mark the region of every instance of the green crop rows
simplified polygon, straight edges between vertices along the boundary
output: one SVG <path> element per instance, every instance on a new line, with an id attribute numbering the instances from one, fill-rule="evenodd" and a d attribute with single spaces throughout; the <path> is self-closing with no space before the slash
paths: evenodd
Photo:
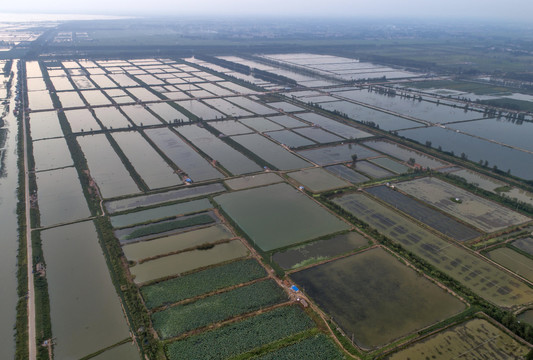
<path id="1" fill-rule="evenodd" d="M 144 287 L 141 289 L 147 308 L 154 308 L 197 296 L 227 287 L 254 280 L 266 276 L 266 271 L 253 259 L 248 259 L 239 261 L 201 271 L 185 276 L 165 281 L 152 285 Z"/>
<path id="2" fill-rule="evenodd" d="M 281 348 L 278 350 L 256 358 L 258 360 L 276 360 L 280 359 L 289 360 L 299 360 L 303 359 L 310 360 L 320 360 L 324 359 L 331 360 L 338 360 L 345 359 L 345 357 L 329 338 L 323 334 L 319 334 L 315 336 L 308 338 L 289 346 Z"/>
<path id="3" fill-rule="evenodd" d="M 166 339 L 177 336 L 191 330 L 199 328 L 217 322 L 226 320 L 241 314 L 257 310 L 261 308 L 273 305 L 287 299 L 286 295 L 282 289 L 272 280 L 267 280 L 243 287 L 234 290 L 204 298 L 185 305 L 179 305 L 157 313 L 152 315 L 153 325 L 162 338 Z"/>
<path id="4" fill-rule="evenodd" d="M 211 216 L 204 214 L 184 219 L 186 220 L 178 220 L 151 225 L 137 229 L 130 233 L 126 238 L 128 239 L 132 239 L 148 235 L 156 234 L 173 230 L 192 226 L 203 225 L 211 223 L 215 221 Z"/>
<path id="5" fill-rule="evenodd" d="M 216 330 L 193 336 L 181 341 L 175 342 L 167 346 L 167 353 L 170 360 L 186 359 L 191 360 L 218 359 L 225 359 L 281 339 L 296 333 L 312 328 L 314 324 L 303 312 L 300 308 L 291 306 L 276 309 L 245 320 L 241 322 L 222 327 Z"/>

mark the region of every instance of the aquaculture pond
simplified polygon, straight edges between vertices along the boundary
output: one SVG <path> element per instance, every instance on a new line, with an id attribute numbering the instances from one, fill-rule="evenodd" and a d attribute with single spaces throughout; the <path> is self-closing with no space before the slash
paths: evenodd
<path id="1" fill-rule="evenodd" d="M 118 144 L 123 152 L 149 188 L 153 189 L 156 188 L 166 187 L 179 184 L 180 180 L 179 176 L 175 174 L 173 170 L 148 143 L 138 132 L 121 132 L 112 134 L 113 138 Z"/>
<path id="2" fill-rule="evenodd" d="M 420 257 L 473 291 L 473 292 L 498 306 L 507 307 L 530 303 L 533 299 L 533 291 L 529 286 L 513 277 L 503 270 L 467 250 L 439 237 L 394 211 L 360 193 L 352 193 L 333 199 L 334 203 L 376 229 L 379 233 L 400 244 L 407 250 Z"/>
<path id="3" fill-rule="evenodd" d="M 278 169 L 283 170 L 292 170 L 311 166 L 311 164 L 297 156 L 291 153 L 279 145 L 258 134 L 249 134 L 245 135 L 241 135 L 233 136 L 231 139 L 235 141 Z"/>
<path id="4" fill-rule="evenodd" d="M 272 255 L 272 260 L 274 261 L 284 269 L 298 268 L 304 266 L 346 253 L 365 246 L 369 244 L 369 240 L 363 236 L 356 232 L 348 232 L 348 233 L 337 235 L 331 238 L 325 239 L 294 247 L 284 251 L 278 252 Z"/>
<path id="5" fill-rule="evenodd" d="M 215 243 L 225 239 L 231 239 L 233 235 L 226 226 L 220 224 L 212 226 L 162 237 L 151 240 L 138 242 L 124 245 L 123 250 L 125 255 L 128 260 L 137 261 L 151 258 L 171 253 L 176 253 L 185 250 L 194 248 L 202 245 Z"/>
<path id="6" fill-rule="evenodd" d="M 300 171 L 288 173 L 289 177 L 296 181 L 310 191 L 316 193 L 335 189 L 344 187 L 351 186 L 351 183 L 345 181 L 321 168 L 313 168 L 309 169 L 301 170 Z"/>
<path id="7" fill-rule="evenodd" d="M 264 251 L 268 251 L 309 240 L 340 231 L 350 229 L 349 225 L 330 213 L 304 194 L 284 183 L 224 194 L 213 198 L 237 225 Z"/>
<path id="8" fill-rule="evenodd" d="M 487 161 L 489 167 L 496 167 L 503 171 L 509 171 L 513 175 L 529 180 L 533 179 L 533 167 L 523 165 L 533 163 L 533 153 L 522 151 L 455 131 L 438 127 L 423 128 L 403 131 L 399 132 L 400 135 L 424 144 L 429 141 L 432 147 L 436 148 L 440 147 L 443 151 L 452 152 L 457 156 L 463 153 L 470 160 L 476 162 L 483 161 Z"/>
<path id="9" fill-rule="evenodd" d="M 59 137 L 63 137 L 63 133 L 56 111 L 49 111 L 45 112 L 32 113 L 30 117 L 30 127 L 31 137 L 33 141 L 48 138 Z"/>
<path id="10" fill-rule="evenodd" d="M 189 213 L 197 212 L 212 208 L 212 206 L 208 199 L 200 199 L 186 202 L 163 206 L 132 212 L 122 215 L 111 216 L 110 219 L 111 223 L 115 228 L 126 227 L 136 224 L 172 217 Z"/>
<path id="11" fill-rule="evenodd" d="M 53 336 L 55 340 L 54 354 L 57 359 L 78 359 L 115 344 L 129 337 L 129 329 L 117 294 L 110 277 L 108 267 L 98 240 L 96 231 L 92 222 L 83 222 L 47 230 L 41 233 L 43 253 L 46 263 L 46 276 L 50 301 L 50 312 Z"/>
<path id="12" fill-rule="evenodd" d="M 247 256 L 249 252 L 245 245 L 239 240 L 234 240 L 226 243 L 219 244 L 209 249 L 203 250 L 193 250 L 163 257 L 135 265 L 129 269 L 132 274 L 136 283 L 142 283 L 161 278 L 177 275 L 200 268 L 239 258 Z"/>
<path id="13" fill-rule="evenodd" d="M 213 184 L 183 188 L 181 189 L 147 195 L 143 195 L 124 199 L 106 202 L 105 206 L 108 212 L 113 213 L 134 209 L 140 207 L 145 207 L 160 204 L 167 202 L 183 200 L 225 191 L 224 185 L 217 183 Z"/>
<path id="14" fill-rule="evenodd" d="M 213 159 L 221 163 L 223 167 L 233 174 L 238 175 L 260 171 L 262 170 L 257 164 L 242 154 L 225 143 L 207 130 L 196 125 L 184 125 L 186 126 L 181 126 L 176 129 L 179 133 L 190 141 L 203 152 Z"/>
<path id="15" fill-rule="evenodd" d="M 165 155 L 189 177 L 194 181 L 201 181 L 221 178 L 225 176 L 221 173 L 197 152 L 186 143 L 174 132 L 168 128 L 146 129 L 145 133 Z"/>
<path id="16" fill-rule="evenodd" d="M 353 161 L 352 155 L 356 155 L 358 160 L 378 156 L 380 155 L 376 152 L 358 144 L 347 143 L 349 144 L 344 144 L 332 146 L 327 146 L 306 150 L 297 151 L 300 155 L 319 165 L 326 165 L 344 162 Z"/>
<path id="17" fill-rule="evenodd" d="M 448 358 L 453 358 L 490 359 L 496 360 L 517 359 L 524 357 L 530 350 L 528 346 L 520 343 L 506 332 L 484 319 L 473 319 L 463 323 L 452 327 L 437 333 L 391 355 L 386 359 L 396 360 L 426 358 L 439 358 L 445 353 Z"/>
<path id="18" fill-rule="evenodd" d="M 418 275 L 415 271 L 397 260 L 388 252 L 380 248 L 376 248 L 358 254 L 297 272 L 290 275 L 303 291 L 314 299 L 320 307 L 326 311 L 343 330 L 348 338 L 352 338 L 358 346 L 368 349 L 382 346 L 420 329 L 443 320 L 460 312 L 465 308 L 465 304 L 427 279 Z"/>
<path id="19" fill-rule="evenodd" d="M 90 174 L 98 186 L 101 194 L 104 198 L 116 197 L 140 192 L 140 190 L 124 166 L 121 160 L 115 152 L 105 135 L 101 134 L 78 137 L 76 139 L 83 152 L 89 168 Z"/>
<path id="20" fill-rule="evenodd" d="M 38 190 L 37 195 L 40 217 L 40 222 L 41 226 L 49 226 L 87 218 L 91 215 L 84 196 L 77 172 L 73 167 L 68 168 L 37 173 L 36 178 L 37 186 Z"/>
<path id="21" fill-rule="evenodd" d="M 275 173 L 261 173 L 261 174 L 245 176 L 240 177 L 226 180 L 225 184 L 233 190 L 240 190 L 259 186 L 268 185 L 276 183 L 283 182 L 283 180 L 280 176 Z"/>

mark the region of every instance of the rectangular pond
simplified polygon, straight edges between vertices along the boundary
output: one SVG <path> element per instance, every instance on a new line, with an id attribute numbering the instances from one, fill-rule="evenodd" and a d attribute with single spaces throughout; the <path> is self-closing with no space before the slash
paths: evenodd
<path id="1" fill-rule="evenodd" d="M 76 139 L 87 161 L 91 177 L 93 178 L 97 185 L 103 198 L 108 198 L 121 196 L 140 192 L 139 188 L 126 169 L 104 134 L 82 136 Z"/>
<path id="2" fill-rule="evenodd" d="M 168 202 L 183 200 L 193 198 L 200 197 L 212 194 L 226 191 L 223 185 L 219 183 L 215 183 L 213 184 L 190 187 L 158 193 L 133 197 L 130 198 L 106 202 L 105 206 L 108 212 L 113 213 L 130 210 L 140 207 L 146 207 L 160 204 Z"/>
<path id="3" fill-rule="evenodd" d="M 113 133 L 113 138 L 118 144 L 135 169 L 139 174 L 146 184 L 151 189 L 171 186 L 179 184 L 181 182 L 179 177 L 173 170 L 159 155 L 138 132 L 122 132 L 120 133 Z"/>
<path id="4" fill-rule="evenodd" d="M 182 274 L 197 269 L 227 261 L 248 256 L 249 252 L 246 246 L 239 240 L 234 240 L 229 242 L 220 244 L 206 250 L 193 250 L 163 257 L 136 265 L 130 268 L 130 272 L 134 278 L 135 283 L 139 284 L 166 277 Z"/>
<path id="5" fill-rule="evenodd" d="M 197 152 L 187 144 L 175 133 L 168 128 L 161 128 L 157 129 L 149 129 L 144 132 L 168 158 L 189 177 L 195 181 L 201 181 L 221 178 L 225 177 L 221 173 Z"/>
<path id="6" fill-rule="evenodd" d="M 73 167 L 68 168 L 37 173 L 36 178 L 38 190 L 37 195 L 40 214 L 40 226 L 49 226 L 82 219 L 90 216 L 91 214 L 87 205 L 80 183 L 77 172 Z"/>
<path id="7" fill-rule="evenodd" d="M 222 208 L 251 239 L 258 246 L 264 251 L 268 251 L 313 239 L 339 231 L 348 230 L 350 226 L 329 212 L 304 194 L 284 183 L 224 194 L 213 198 Z"/>
<path id="8" fill-rule="evenodd" d="M 291 170 L 311 166 L 311 164 L 291 153 L 277 144 L 258 134 L 249 134 L 245 135 L 237 135 L 230 138 L 235 141 L 255 154 L 270 164 L 281 170 Z"/>
<path id="9" fill-rule="evenodd" d="M 231 173 L 237 175 L 261 171 L 261 167 L 251 160 L 219 139 L 207 130 L 196 125 L 186 125 L 175 128 L 178 132 L 190 141 L 205 154 L 218 162 Z"/>
<path id="10" fill-rule="evenodd" d="M 129 329 L 117 294 L 110 277 L 108 267 L 100 246 L 95 228 L 91 221 L 46 230 L 41 233 L 43 253 L 46 263 L 46 276 L 50 301 L 50 312 L 52 331 L 54 338 L 54 354 L 56 359 L 79 359 L 115 344 L 129 337 Z"/>

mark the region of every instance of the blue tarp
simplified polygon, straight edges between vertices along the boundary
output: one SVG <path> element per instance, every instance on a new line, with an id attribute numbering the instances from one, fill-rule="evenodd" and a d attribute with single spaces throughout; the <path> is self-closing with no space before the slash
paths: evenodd
<path id="1" fill-rule="evenodd" d="M 300 290 L 294 285 L 292 285 L 291 288 L 293 291 L 297 292 Z"/>

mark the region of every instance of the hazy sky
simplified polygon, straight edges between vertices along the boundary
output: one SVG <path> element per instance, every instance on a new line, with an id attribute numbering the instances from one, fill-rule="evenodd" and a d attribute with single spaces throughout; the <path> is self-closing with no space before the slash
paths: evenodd
<path id="1" fill-rule="evenodd" d="M 4 0 L 0 6 L 0 11 L 9 12 L 81 13 L 127 15 L 135 14 L 148 15 L 268 15 L 303 16 L 332 16 L 355 17 L 368 16 L 379 17 L 460 17 L 495 18 L 503 20 L 510 20 L 515 19 L 526 20 L 533 12 L 533 0 L 508 0 L 504 1 L 486 0 L 329 0 L 196 0 L 118 0 L 47 0 L 18 0 L 14 1 Z"/>

